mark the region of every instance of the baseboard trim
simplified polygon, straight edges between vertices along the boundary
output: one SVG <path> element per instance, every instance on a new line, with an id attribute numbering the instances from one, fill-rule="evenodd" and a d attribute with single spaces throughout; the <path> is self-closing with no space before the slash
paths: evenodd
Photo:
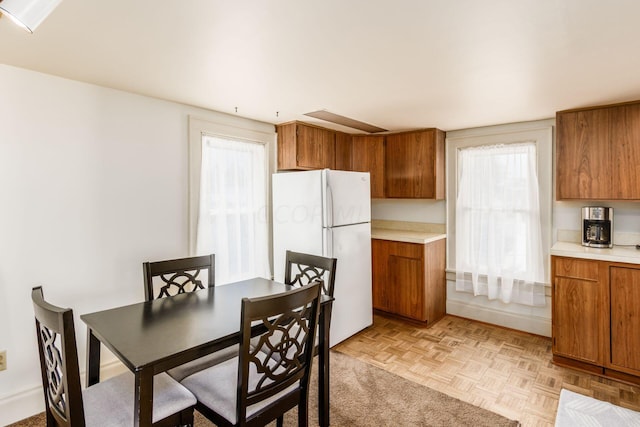
<path id="1" fill-rule="evenodd" d="M 42 386 L 38 385 L 12 394 L 0 399 L 0 426 L 11 424 L 32 416 L 44 411 L 44 398 Z M 101 378 L 106 379 L 124 372 L 128 369 L 118 361 L 114 361 L 101 366 Z M 85 381 L 85 373 L 81 371 L 81 383 L 84 387 Z"/>
<path id="2" fill-rule="evenodd" d="M 478 305 L 452 300 L 447 300 L 447 313 L 457 316 L 483 322 L 547 337 L 551 337 L 551 320 L 547 318 L 506 312 Z"/>

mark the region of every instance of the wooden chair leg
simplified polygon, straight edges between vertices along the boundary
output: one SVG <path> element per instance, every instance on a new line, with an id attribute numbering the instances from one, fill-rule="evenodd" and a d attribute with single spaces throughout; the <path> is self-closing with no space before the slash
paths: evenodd
<path id="1" fill-rule="evenodd" d="M 276 426 L 279 427 L 283 427 L 283 415 L 282 415 L 278 417 L 276 422 Z"/>
<path id="2" fill-rule="evenodd" d="M 181 412 L 180 417 L 181 425 L 184 426 L 189 427 L 193 427 L 194 423 L 194 409 L 192 408 L 187 408 L 189 409 L 185 409 Z"/>
<path id="3" fill-rule="evenodd" d="M 298 426 L 301 427 L 307 427 L 308 425 L 308 403 L 307 399 L 302 398 L 298 406 Z"/>

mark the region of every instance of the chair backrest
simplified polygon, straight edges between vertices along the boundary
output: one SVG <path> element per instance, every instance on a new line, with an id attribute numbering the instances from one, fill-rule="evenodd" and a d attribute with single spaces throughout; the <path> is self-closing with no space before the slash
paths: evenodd
<path id="1" fill-rule="evenodd" d="M 306 286 L 273 296 L 242 300 L 241 329 L 241 345 L 239 355 L 237 406 L 237 419 L 239 425 L 241 420 L 246 420 L 247 407 L 263 401 L 279 394 L 278 400 L 252 417 L 283 413 L 303 398 L 307 399 L 318 316 L 319 297 L 321 288 L 318 281 Z M 261 334 L 252 339 L 252 328 L 261 330 Z M 284 393 L 290 387 L 294 388 Z"/>
<path id="2" fill-rule="evenodd" d="M 331 258 L 290 251 L 286 251 L 286 261 L 284 283 L 294 286 L 304 286 L 314 281 L 318 280 L 322 282 L 322 290 L 323 294 L 333 297 L 335 284 L 335 274 L 337 262 L 337 258 Z"/>
<path id="3" fill-rule="evenodd" d="M 47 426 L 84 426 L 85 422 L 74 325 L 72 309 L 57 307 L 46 302 L 43 295 L 42 286 L 33 287 L 31 295 L 33 303 L 44 393 Z"/>
<path id="4" fill-rule="evenodd" d="M 145 291 L 145 299 L 148 301 L 155 299 L 193 291 L 206 288 L 203 284 L 203 279 L 206 278 L 206 287 L 215 287 L 215 254 L 208 255 L 161 261 L 153 262 L 144 262 L 143 267 Z"/>

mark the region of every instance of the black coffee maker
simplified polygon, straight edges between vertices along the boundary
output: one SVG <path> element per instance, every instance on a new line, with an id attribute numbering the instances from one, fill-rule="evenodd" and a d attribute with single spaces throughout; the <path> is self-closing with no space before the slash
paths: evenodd
<path id="1" fill-rule="evenodd" d="M 582 245 L 597 248 L 613 248 L 613 243 L 612 235 L 613 231 L 613 208 L 603 207 L 582 207 Z"/>

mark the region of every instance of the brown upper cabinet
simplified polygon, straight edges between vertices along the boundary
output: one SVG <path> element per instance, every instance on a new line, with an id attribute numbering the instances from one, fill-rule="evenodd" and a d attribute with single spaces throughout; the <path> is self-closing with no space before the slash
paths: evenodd
<path id="1" fill-rule="evenodd" d="M 385 175 L 385 184 L 386 198 L 424 198 L 441 200 L 445 198 L 445 136 L 443 131 L 434 128 L 423 130 L 390 134 L 386 136 Z"/>
<path id="2" fill-rule="evenodd" d="M 348 134 L 297 121 L 277 125 L 277 170 L 308 170 L 325 168 L 352 171 L 369 172 L 371 176 L 371 198 L 419 198 L 440 200 L 445 198 L 445 132 L 434 128 L 381 135 L 365 134 Z"/>
<path id="3" fill-rule="evenodd" d="M 385 136 L 381 135 L 352 135 L 351 146 L 351 158 L 352 164 L 351 171 L 370 172 L 371 188 L 371 198 L 385 198 Z"/>
<path id="4" fill-rule="evenodd" d="M 556 196 L 557 200 L 570 199 L 601 200 L 640 200 L 640 133 L 640 100 L 629 103 L 562 111 L 556 113 L 557 136 L 556 141 Z"/>
<path id="5" fill-rule="evenodd" d="M 335 166 L 335 132 L 328 129 L 299 122 L 291 122 L 278 125 L 276 125 L 277 135 L 277 166 L 278 170 L 305 170 L 329 168 L 334 170 Z"/>
<path id="6" fill-rule="evenodd" d="M 335 169 L 348 171 L 352 170 L 352 153 L 351 149 L 352 145 L 351 140 L 351 135 L 346 133 L 335 131 Z"/>

